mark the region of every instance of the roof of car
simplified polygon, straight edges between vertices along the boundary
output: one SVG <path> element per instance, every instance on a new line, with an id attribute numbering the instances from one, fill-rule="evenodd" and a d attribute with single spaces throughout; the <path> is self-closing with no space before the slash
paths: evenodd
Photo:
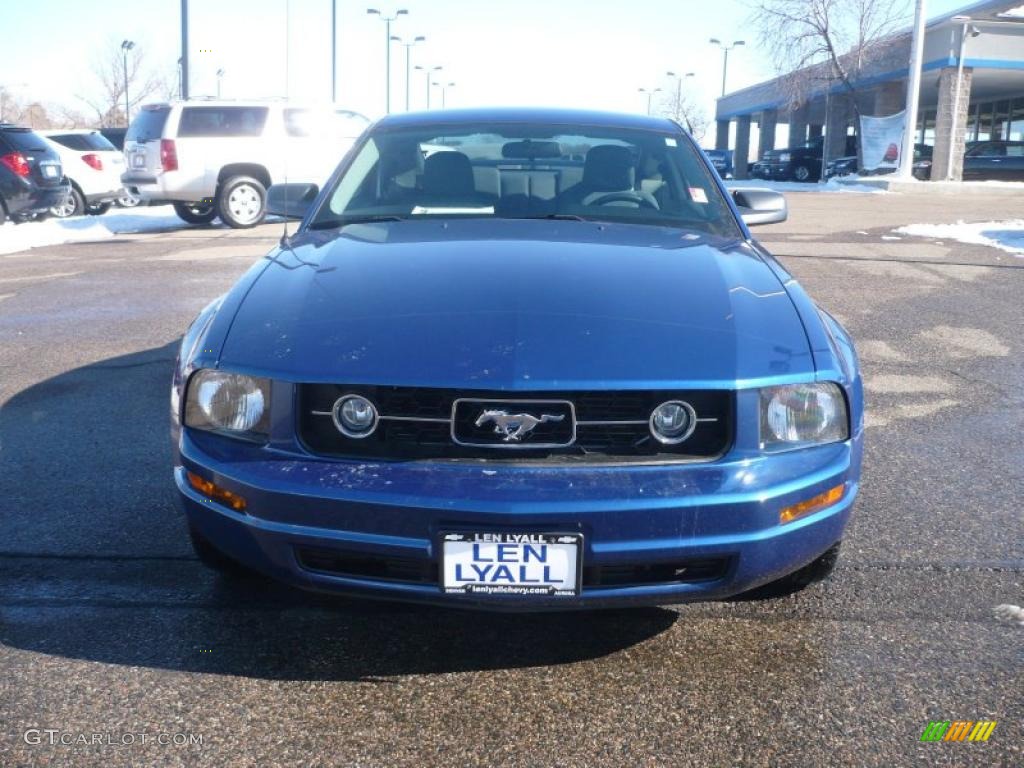
<path id="1" fill-rule="evenodd" d="M 486 107 L 488 108 L 453 109 L 395 114 L 387 116 L 378 121 L 377 125 L 381 127 L 400 127 L 422 125 L 455 125 L 471 123 L 545 123 L 609 127 L 614 128 L 641 129 L 677 133 L 681 130 L 677 124 L 666 118 L 635 114 L 555 108 Z"/>

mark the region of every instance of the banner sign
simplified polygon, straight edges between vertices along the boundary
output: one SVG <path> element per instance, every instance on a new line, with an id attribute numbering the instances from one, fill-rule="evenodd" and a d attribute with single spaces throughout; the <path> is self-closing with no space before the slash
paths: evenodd
<path id="1" fill-rule="evenodd" d="M 862 170 L 894 169 L 899 167 L 905 126 L 905 110 L 895 114 L 883 117 L 860 116 L 860 138 L 862 154 Z"/>

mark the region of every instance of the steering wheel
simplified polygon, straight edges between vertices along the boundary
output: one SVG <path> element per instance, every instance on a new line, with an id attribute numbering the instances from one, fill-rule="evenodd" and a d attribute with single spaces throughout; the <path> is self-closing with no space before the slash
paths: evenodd
<path id="1" fill-rule="evenodd" d="M 587 205 L 604 205 L 616 202 L 628 202 L 637 204 L 638 207 L 644 207 L 655 210 L 660 210 L 657 202 L 641 193 L 633 191 L 623 191 L 621 192 L 615 192 L 602 195 L 590 201 Z"/>

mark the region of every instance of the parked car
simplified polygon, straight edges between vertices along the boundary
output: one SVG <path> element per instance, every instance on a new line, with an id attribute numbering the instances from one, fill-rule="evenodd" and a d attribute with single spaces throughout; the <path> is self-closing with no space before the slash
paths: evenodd
<path id="1" fill-rule="evenodd" d="M 823 153 L 823 137 L 819 136 L 811 139 L 801 145 L 784 149 L 769 150 L 763 153 L 762 158 L 751 167 L 751 177 L 771 180 L 793 180 L 803 182 L 813 182 L 819 180 L 821 176 Z M 857 152 L 857 140 L 855 136 L 847 136 L 844 157 L 855 156 Z"/>
<path id="2" fill-rule="evenodd" d="M 71 187 L 65 179 L 60 157 L 48 143 L 29 128 L 19 127 L 9 123 L 0 123 L 0 225 L 8 218 L 17 223 L 40 216 L 45 216 L 51 207 L 64 199 Z"/>
<path id="3" fill-rule="evenodd" d="M 835 176 L 843 176 L 860 173 L 862 175 L 881 175 L 894 172 L 894 168 L 887 168 L 868 170 L 859 170 L 859 159 L 857 155 L 853 155 L 846 157 L 837 158 L 827 162 L 826 171 L 826 178 L 831 178 Z M 929 180 L 931 174 L 932 156 L 933 146 L 918 142 L 915 146 L 915 158 L 912 172 L 915 178 L 922 180 Z"/>
<path id="4" fill-rule="evenodd" d="M 368 123 L 366 117 L 350 111 L 304 106 L 287 102 L 179 101 L 143 106 L 129 128 L 125 140 L 125 156 L 128 167 L 123 177 L 124 185 L 147 202 L 172 202 L 179 217 L 190 223 L 209 223 L 217 217 L 236 229 L 254 226 L 263 220 L 266 210 L 266 190 L 272 183 L 288 180 L 322 183 L 327 179 L 323 174 L 341 158 Z"/>
<path id="5" fill-rule="evenodd" d="M 967 147 L 964 158 L 963 169 L 963 180 L 974 180 L 1024 181 L 1024 141 L 982 141 L 973 143 Z"/>
<path id="6" fill-rule="evenodd" d="M 119 151 L 123 151 L 125 138 L 128 129 L 125 127 L 105 127 L 99 129 L 100 133 Z"/>
<path id="7" fill-rule="evenodd" d="M 216 568 L 238 563 L 311 589 L 454 605 L 526 610 L 669 603 L 729 596 L 772 582 L 793 590 L 831 571 L 858 490 L 862 448 L 862 384 L 851 338 L 750 235 L 748 224 L 784 221 L 786 201 L 775 191 L 744 188 L 727 192 L 691 137 L 670 119 L 559 110 L 481 109 L 386 116 L 362 136 L 326 187 L 288 183 L 268 190 L 271 212 L 304 219 L 298 230 L 199 314 L 183 337 L 172 383 L 173 475 L 198 557 Z M 424 157 L 424 147 L 453 146 Z"/>
<path id="8" fill-rule="evenodd" d="M 731 179 L 733 176 L 733 169 L 732 152 L 727 150 L 709 149 L 703 150 L 722 179 Z"/>
<path id="9" fill-rule="evenodd" d="M 855 174 L 859 171 L 859 160 L 857 155 L 853 155 L 829 160 L 826 165 L 826 178 L 831 178 L 837 176 L 845 176 Z"/>
<path id="10" fill-rule="evenodd" d="M 48 130 L 38 132 L 60 156 L 65 174 L 72 186 L 64 199 L 50 209 L 51 213 L 59 219 L 83 214 L 98 215 L 105 213 L 122 193 L 123 188 L 120 180 L 124 164 L 123 155 L 99 131 L 90 129 L 72 129 L 68 130 Z"/>

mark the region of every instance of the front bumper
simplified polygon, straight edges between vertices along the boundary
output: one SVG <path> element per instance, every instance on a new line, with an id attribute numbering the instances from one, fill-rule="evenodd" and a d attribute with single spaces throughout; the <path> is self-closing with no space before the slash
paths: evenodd
<path id="1" fill-rule="evenodd" d="M 793 177 L 793 168 L 791 163 L 772 163 L 758 162 L 753 165 L 751 169 L 751 176 L 767 180 L 787 180 Z"/>
<path id="2" fill-rule="evenodd" d="M 215 546 L 243 564 L 294 585 L 313 590 L 459 606 L 525 610 L 664 604 L 728 597 L 779 578 L 812 561 L 841 538 L 858 490 L 862 439 L 782 454 L 695 464 L 589 466 L 528 466 L 496 463 L 328 461 L 284 455 L 185 429 L 179 441 L 175 480 L 188 521 Z M 440 534 L 447 531 L 480 532 L 571 532 L 583 534 L 583 568 L 643 567 L 712 560 L 726 565 L 711 578 L 650 583 L 585 584 L 577 598 L 445 595 L 436 580 Z M 423 579 L 381 578 L 309 567 L 301 553 L 308 551 L 422 566 Z M 846 495 L 835 505 L 780 526 L 779 510 L 843 483 Z M 190 470 L 247 499 L 247 513 L 237 513 L 199 494 L 187 483 L 185 472 Z"/>

